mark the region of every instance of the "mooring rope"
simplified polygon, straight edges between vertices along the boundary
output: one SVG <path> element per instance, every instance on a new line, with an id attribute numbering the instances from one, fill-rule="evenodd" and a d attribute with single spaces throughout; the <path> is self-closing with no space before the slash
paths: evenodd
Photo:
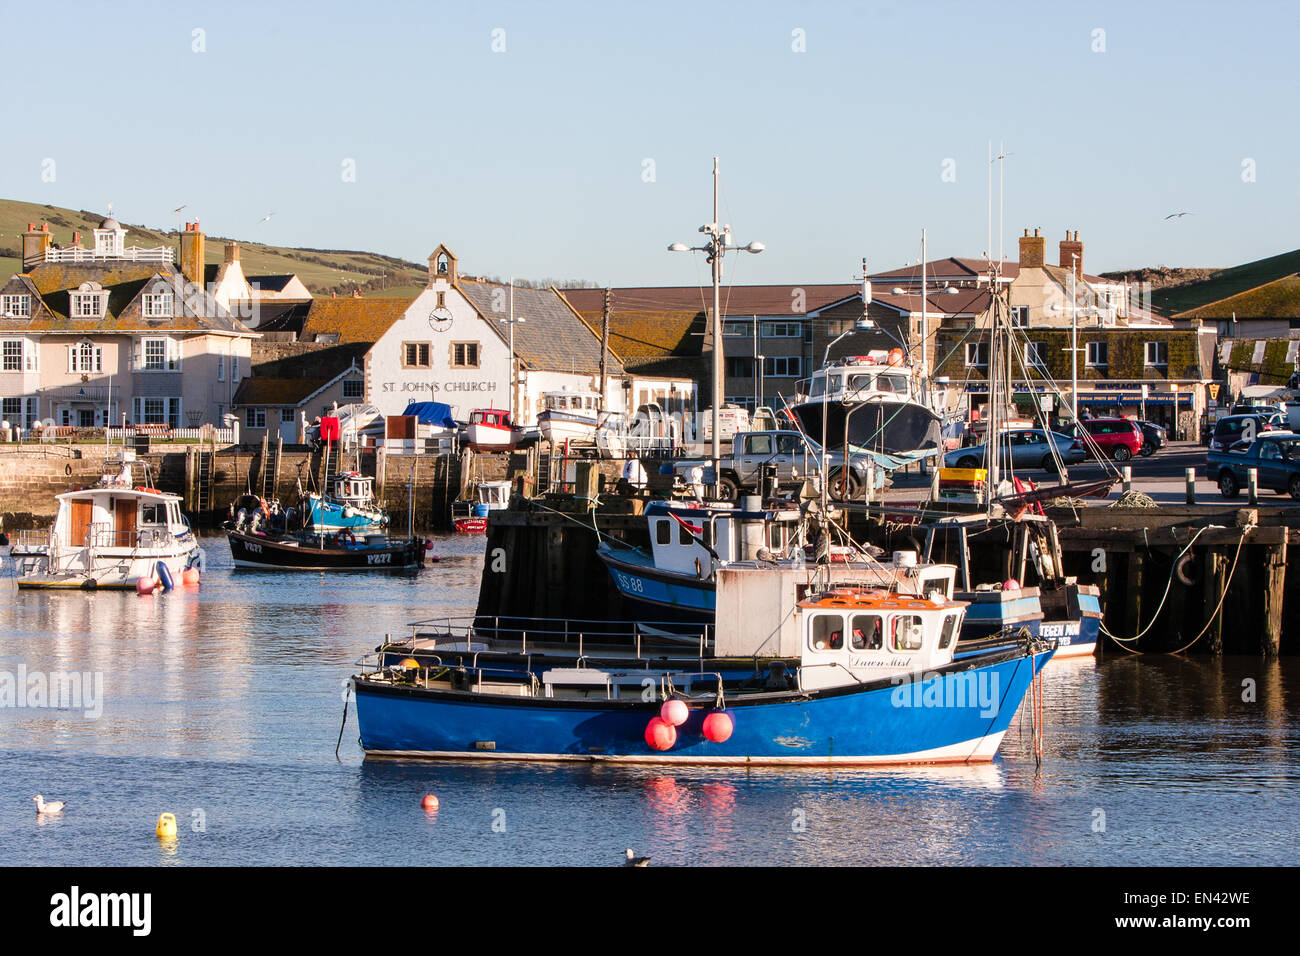
<path id="1" fill-rule="evenodd" d="M 1209 527 L 1205 526 L 1197 529 L 1187 544 L 1174 560 L 1166 586 L 1160 602 L 1147 626 L 1138 633 L 1132 637 L 1121 637 L 1113 633 L 1106 628 L 1103 621 L 1099 625 L 1100 632 L 1118 642 L 1135 642 L 1145 635 L 1151 628 L 1159 617 L 1169 595 L 1176 570 L 1179 562 L 1183 556 L 1187 554 L 1197 538 Z M 1150 550 L 1149 539 L 1146 548 Z M 1140 627 L 1140 609 L 1138 623 Z"/>

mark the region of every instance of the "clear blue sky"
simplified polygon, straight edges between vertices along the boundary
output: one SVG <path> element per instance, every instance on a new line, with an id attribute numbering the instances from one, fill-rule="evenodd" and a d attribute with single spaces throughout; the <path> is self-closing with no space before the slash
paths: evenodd
<path id="1" fill-rule="evenodd" d="M 646 2 L 390 3 L 344 2 L 9 4 L 4 18 L 7 144 L 0 152 L 0 196 L 86 209 L 113 208 L 124 221 L 172 227 L 181 202 L 208 233 L 287 245 L 375 250 L 420 261 L 442 240 L 455 249 L 468 273 L 592 279 L 603 284 L 695 284 L 708 276 L 702 258 L 665 252 L 710 218 L 712 155 L 722 157 L 724 216 L 741 241 L 762 239 L 768 252 L 732 260 L 736 283 L 848 281 L 865 255 L 874 271 L 918 258 L 920 227 L 928 227 L 931 255 L 981 255 L 987 244 L 987 141 L 1006 142 L 1006 249 L 1013 257 L 1022 227 L 1042 226 L 1052 255 L 1066 228 L 1081 232 L 1088 272 L 1145 265 L 1230 265 L 1294 248 L 1300 212 L 1300 74 L 1295 57 L 1300 7 L 1293 3 L 884 3 Z M 55 159 L 55 182 L 40 178 L 46 158 Z M 1255 183 L 1241 181 L 1246 158 L 1255 161 Z M 941 181 L 946 159 L 955 161 L 956 182 Z M 356 182 L 342 181 L 347 159 L 355 160 Z M 794 30 L 804 30 L 806 52 L 794 52 Z M 643 182 L 643 161 L 654 162 L 654 182 Z M 504 30 L 505 52 L 492 50 L 497 28 Z M 206 52 L 192 52 L 200 28 Z"/>

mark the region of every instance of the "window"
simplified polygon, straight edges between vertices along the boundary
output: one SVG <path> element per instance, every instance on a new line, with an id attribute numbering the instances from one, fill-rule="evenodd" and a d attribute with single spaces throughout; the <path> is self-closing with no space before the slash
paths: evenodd
<path id="1" fill-rule="evenodd" d="M 224 381 L 224 357 L 225 356 L 218 354 L 217 359 L 216 377 L 218 382 Z"/>
<path id="2" fill-rule="evenodd" d="M 922 619 L 915 615 L 897 615 L 892 618 L 891 625 L 891 646 L 894 651 L 910 651 L 919 650 L 922 645 L 922 638 L 924 633 Z"/>
<path id="3" fill-rule="evenodd" d="M 689 546 L 695 544 L 695 537 L 685 523 L 678 523 L 678 544 L 684 546 Z"/>
<path id="4" fill-rule="evenodd" d="M 1029 307 L 1025 306 L 1017 306 L 1011 308 L 1011 324 L 1013 328 L 1024 328 L 1029 326 Z"/>
<path id="5" fill-rule="evenodd" d="M 1166 342 L 1147 342 L 1145 349 L 1145 364 L 1149 367 L 1167 367 L 1168 363 L 1168 347 Z"/>
<path id="6" fill-rule="evenodd" d="M 852 620 L 851 647 L 855 650 L 877 650 L 883 648 L 883 623 L 881 617 L 874 615 L 855 615 Z"/>
<path id="7" fill-rule="evenodd" d="M 170 318 L 174 317 L 173 302 L 173 295 L 168 291 L 167 293 L 146 294 L 142 296 L 142 310 L 144 318 Z"/>
<path id="8" fill-rule="evenodd" d="M 1040 370 L 1045 370 L 1045 363 L 1046 343 L 1040 342 L 1029 342 L 1025 344 L 1024 355 L 1025 364 L 1028 368 Z"/>
<path id="9" fill-rule="evenodd" d="M 169 338 L 145 338 L 142 343 L 142 350 L 143 360 L 140 368 L 145 371 L 179 371 L 181 366 L 178 344 Z"/>
<path id="10" fill-rule="evenodd" d="M 266 408 L 250 407 L 246 409 L 245 420 L 246 427 L 251 428 L 266 428 Z"/>
<path id="11" fill-rule="evenodd" d="M 103 350 L 101 346 L 96 346 L 93 342 L 85 341 L 68 347 L 68 371 L 72 373 L 98 373 L 103 371 Z"/>
<path id="12" fill-rule="evenodd" d="M 822 614 L 813 619 L 810 637 L 812 649 L 817 650 L 841 650 L 843 646 L 843 618 L 836 614 Z"/>
<path id="13" fill-rule="evenodd" d="M 38 399 L 34 397 L 13 397 L 3 399 L 3 406 L 0 410 L 0 417 L 14 425 L 30 430 L 38 420 Z"/>
<path id="14" fill-rule="evenodd" d="M 799 377 L 801 373 L 801 358 L 797 356 L 772 356 L 764 359 L 764 375 L 771 377 Z"/>
<path id="15" fill-rule="evenodd" d="M 966 367 L 987 367 L 988 363 L 988 343 L 984 342 L 967 343 L 965 347 L 965 363 Z"/>
<path id="16" fill-rule="evenodd" d="M 408 342 L 403 344 L 403 368 L 431 368 L 430 349 L 429 343 Z"/>
<path id="17" fill-rule="evenodd" d="M 744 336 L 748 337 L 752 335 L 750 328 L 749 323 L 737 322 L 723 322 L 723 333 L 724 337 L 739 337 Z"/>
<path id="18" fill-rule="evenodd" d="M 17 371 L 23 371 L 23 340 L 3 340 L 3 359 L 2 370 L 6 372 Z"/>
<path id="19" fill-rule="evenodd" d="M 746 441 L 747 446 L 746 452 L 751 455 L 762 455 L 769 456 L 773 453 L 772 448 L 772 436 L 764 434 L 750 435 Z"/>
<path id="20" fill-rule="evenodd" d="M 765 322 L 763 326 L 763 336 L 769 338 L 797 338 L 802 336 L 803 323 L 797 322 Z"/>
<path id="21" fill-rule="evenodd" d="M 134 421 L 138 424 L 165 424 L 172 428 L 180 428 L 182 399 L 178 397 L 152 397 L 142 398 L 137 396 L 133 399 Z"/>
<path id="22" fill-rule="evenodd" d="M 240 380 L 239 358 L 238 356 L 231 356 L 231 382 L 236 383 Z"/>
<path id="23" fill-rule="evenodd" d="M 1085 348 L 1086 366 L 1094 368 L 1104 368 L 1108 367 L 1108 342 L 1087 342 Z"/>
<path id="24" fill-rule="evenodd" d="M 29 317 L 31 313 L 31 296 L 27 294 L 0 295 L 0 315 L 11 317 Z"/>
<path id="25" fill-rule="evenodd" d="M 154 503 L 152 504 L 142 504 L 140 513 L 141 517 L 141 524 L 156 525 L 166 523 L 166 507 L 162 504 Z"/>
<path id="26" fill-rule="evenodd" d="M 940 635 L 939 649 L 946 649 L 951 643 L 955 635 L 958 616 L 954 614 L 945 616 Z"/>
<path id="27" fill-rule="evenodd" d="M 656 523 L 656 542 L 661 545 L 667 545 L 671 543 L 671 519 L 662 519 Z"/>
<path id="28" fill-rule="evenodd" d="M 441 308 L 445 307 L 445 291 L 440 291 L 436 293 L 436 308 Z"/>
<path id="29" fill-rule="evenodd" d="M 350 398 L 357 399 L 363 397 L 363 382 L 360 380 L 346 380 L 342 382 L 342 394 L 344 398 Z"/>
<path id="30" fill-rule="evenodd" d="M 18 398 L 9 398 L 7 397 L 0 400 L 0 413 L 5 421 L 12 423 L 16 421 L 21 415 L 21 404 L 22 400 Z"/>
<path id="31" fill-rule="evenodd" d="M 459 342 L 452 344 L 451 368 L 479 368 L 479 342 Z"/>
<path id="32" fill-rule="evenodd" d="M 731 357 L 726 358 L 726 376 L 734 378 L 752 376 L 753 372 L 753 361 L 749 358 Z"/>

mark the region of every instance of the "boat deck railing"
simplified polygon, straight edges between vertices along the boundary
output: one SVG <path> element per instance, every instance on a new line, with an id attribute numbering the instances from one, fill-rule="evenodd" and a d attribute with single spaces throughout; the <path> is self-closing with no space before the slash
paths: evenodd
<path id="1" fill-rule="evenodd" d="M 615 622 L 599 619 L 547 618 L 508 615 L 477 615 L 426 619 L 410 623 L 411 633 L 408 641 L 391 643 L 396 648 L 407 646 L 419 651 L 421 642 L 433 641 L 432 647 L 436 649 L 438 640 L 463 641 L 467 651 L 474 642 L 491 644 L 494 650 L 512 649 L 517 644 L 520 653 L 527 654 L 530 648 L 559 645 L 576 648 L 580 658 L 588 648 L 616 646 L 635 651 L 636 659 L 642 659 L 644 643 L 659 648 L 666 644 L 682 647 L 694 647 L 701 661 L 713 644 L 714 630 L 711 624 L 685 628 L 680 623 L 644 621 L 632 622 Z"/>

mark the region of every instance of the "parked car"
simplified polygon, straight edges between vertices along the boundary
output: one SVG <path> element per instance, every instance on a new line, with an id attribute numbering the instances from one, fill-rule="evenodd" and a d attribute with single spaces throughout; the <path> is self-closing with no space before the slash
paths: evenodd
<path id="1" fill-rule="evenodd" d="M 1000 443 L 1002 467 L 1006 467 L 1009 460 L 1011 468 L 1040 468 L 1052 472 L 1058 470 L 1052 451 L 1053 446 L 1062 462 L 1068 466 L 1084 460 L 1088 456 L 1081 440 L 1062 434 L 1041 429 L 1016 429 L 1003 432 Z M 944 467 L 977 468 L 982 466 L 985 456 L 985 444 L 952 450 L 944 455 Z"/>
<path id="2" fill-rule="evenodd" d="M 1300 501 L 1300 435 L 1290 431 L 1272 430 L 1251 442 L 1241 441 L 1235 442 L 1225 450 L 1210 451 L 1207 456 L 1207 475 L 1218 483 L 1222 495 L 1226 498 L 1236 498 L 1248 481 L 1247 470 L 1255 468 L 1258 487 L 1289 494 Z"/>
<path id="3" fill-rule="evenodd" d="M 1123 418 L 1093 418 L 1080 420 L 1065 433 L 1083 439 L 1084 446 L 1096 457 L 1109 457 L 1116 461 L 1127 461 L 1141 452 L 1144 441 L 1143 431 L 1136 421 Z"/>
<path id="4" fill-rule="evenodd" d="M 1236 442 L 1244 440 L 1249 443 L 1259 434 L 1266 431 L 1281 430 L 1286 427 L 1286 421 L 1278 414 L 1252 413 L 1251 414 L 1233 415 L 1221 418 L 1216 424 L 1209 443 L 1209 452 L 1223 451 Z"/>
<path id="5" fill-rule="evenodd" d="M 1154 454 L 1168 443 L 1166 430 L 1162 425 L 1138 419 L 1137 423 L 1142 432 L 1143 442 L 1140 454 L 1144 457 L 1149 457 Z"/>

